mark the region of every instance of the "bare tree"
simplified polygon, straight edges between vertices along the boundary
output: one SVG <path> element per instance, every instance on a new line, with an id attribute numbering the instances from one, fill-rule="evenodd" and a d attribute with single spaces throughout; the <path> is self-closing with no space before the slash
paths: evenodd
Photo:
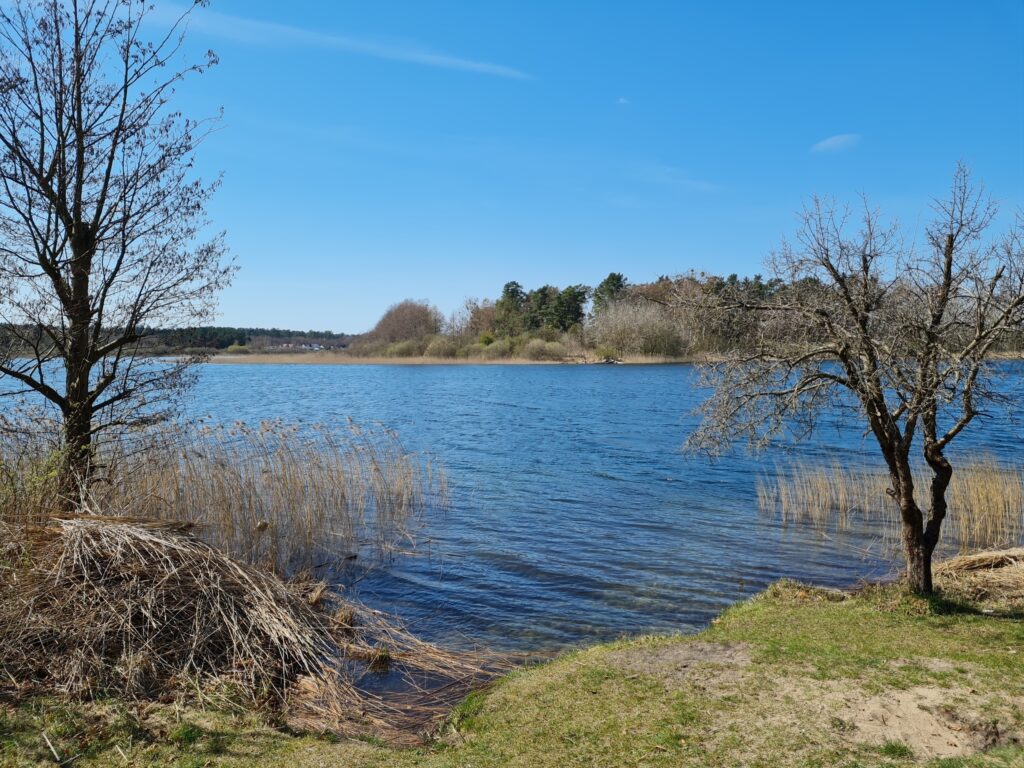
<path id="1" fill-rule="evenodd" d="M 212 316 L 216 292 L 229 282 L 234 268 L 226 262 L 222 235 L 207 235 L 206 202 L 217 184 L 205 184 L 193 174 L 194 152 L 216 120 L 187 120 L 169 106 L 177 86 L 187 75 L 201 73 L 216 62 L 211 52 L 201 64 L 179 64 L 189 9 L 153 40 L 143 34 L 154 26 L 149 0 L 15 0 L 0 10 L 0 338 L 0 382 L 6 395 L 31 395 L 57 416 L 66 478 L 88 478 L 98 434 L 145 425 L 165 417 L 188 377 L 191 358 L 160 364 L 139 357 L 147 336 L 153 329 L 198 324 Z"/>
<path id="2" fill-rule="evenodd" d="M 934 203 L 935 217 L 920 248 L 905 244 L 898 225 L 883 225 L 878 213 L 865 205 L 857 232 L 851 232 L 849 212 L 816 199 L 804 213 L 796 244 L 785 243 L 770 264 L 783 286 L 761 302 L 728 290 L 704 296 L 701 310 L 715 316 L 737 312 L 757 319 L 748 345 L 704 369 L 713 393 L 703 407 L 703 423 L 689 440 L 692 447 L 715 452 L 736 439 L 746 439 L 753 447 L 764 447 L 788 430 L 798 438 L 812 432 L 822 415 L 848 408 L 876 441 L 891 478 L 890 494 L 899 508 L 909 584 L 918 593 L 932 592 L 931 560 L 947 510 L 946 492 L 954 469 L 946 449 L 974 420 L 991 415 L 1004 402 L 993 380 L 992 354 L 1024 325 L 1024 251 L 1020 218 L 1003 238 L 985 239 L 997 208 L 971 185 L 967 168 L 959 166 L 948 199 Z M 916 441 L 931 479 L 920 500 L 911 473 Z"/>
<path id="3" fill-rule="evenodd" d="M 444 323 L 444 318 L 440 311 L 428 303 L 408 299 L 390 306 L 368 334 L 370 340 L 391 343 L 409 340 L 417 340 L 440 333 Z"/>

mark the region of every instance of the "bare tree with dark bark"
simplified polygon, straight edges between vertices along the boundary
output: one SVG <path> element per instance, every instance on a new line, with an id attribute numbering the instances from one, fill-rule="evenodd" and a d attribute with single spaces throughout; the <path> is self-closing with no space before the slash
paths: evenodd
<path id="1" fill-rule="evenodd" d="M 932 592 L 931 560 L 948 510 L 946 494 L 954 470 L 946 449 L 969 425 L 1006 405 L 994 383 L 993 351 L 1024 327 L 1024 245 L 1021 214 L 1005 236 L 986 238 L 997 207 L 971 184 L 966 167 L 959 166 L 948 197 L 934 204 L 935 217 L 921 246 L 907 245 L 897 224 L 886 224 L 866 203 L 858 227 L 851 226 L 851 212 L 817 199 L 805 210 L 795 244 L 784 243 L 769 264 L 784 286 L 762 301 L 732 291 L 706 292 L 698 308 L 711 320 L 737 313 L 755 320 L 747 345 L 705 368 L 705 381 L 714 391 L 702 408 L 703 422 L 689 440 L 692 448 L 714 452 L 739 439 L 762 449 L 788 431 L 798 439 L 812 432 L 822 417 L 846 410 L 876 441 L 891 477 L 890 495 L 899 508 L 907 577 L 913 591 Z M 920 499 L 911 468 L 920 455 L 930 480 Z"/>
<path id="2" fill-rule="evenodd" d="M 139 356 L 146 337 L 153 329 L 199 324 L 213 316 L 216 294 L 232 276 L 221 235 L 208 235 L 205 205 L 216 184 L 204 184 L 193 172 L 195 151 L 217 120 L 188 120 L 170 107 L 176 88 L 188 75 L 201 73 L 216 62 L 211 52 L 198 64 L 181 63 L 186 22 L 197 1 L 155 39 L 144 34 L 155 27 L 150 0 L 16 0 L 0 10 L 0 385 L 2 395 L 27 396 L 57 418 L 64 479 L 81 482 L 89 477 L 98 436 L 147 425 L 165 418 L 188 380 L 192 357 L 161 364 Z"/>

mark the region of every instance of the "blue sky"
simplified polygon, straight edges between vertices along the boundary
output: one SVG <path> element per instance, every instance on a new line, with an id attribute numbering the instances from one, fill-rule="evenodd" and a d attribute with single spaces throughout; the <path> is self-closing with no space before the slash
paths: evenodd
<path id="1" fill-rule="evenodd" d="M 205 175 L 226 174 L 209 212 L 224 230 L 242 271 L 221 300 L 222 324 L 363 331 L 391 304 L 405 298 L 429 299 L 447 313 L 469 296 L 493 296 L 512 278 L 526 285 L 596 283 L 612 270 L 639 282 L 692 269 L 753 275 L 782 236 L 793 231 L 795 210 L 814 192 L 850 200 L 862 192 L 913 229 L 927 218 L 929 199 L 945 190 L 957 160 L 965 160 L 1004 207 L 1003 225 L 1024 197 L 1024 0 L 862 2 L 507 1 L 348 1 L 215 0 L 193 20 L 189 45 L 218 52 L 222 64 L 181 87 L 178 105 L 191 116 L 225 108 L 222 129 L 201 148 L 200 168 Z"/>

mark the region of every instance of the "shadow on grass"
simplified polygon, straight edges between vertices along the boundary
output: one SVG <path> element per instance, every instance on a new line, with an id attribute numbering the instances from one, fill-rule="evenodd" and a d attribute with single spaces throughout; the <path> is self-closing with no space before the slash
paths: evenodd
<path id="1" fill-rule="evenodd" d="M 919 598 L 927 602 L 930 611 L 933 615 L 946 616 L 959 615 L 1006 619 L 1024 621 L 1024 608 L 1019 606 L 1001 607 L 987 607 L 983 605 L 973 604 L 963 599 L 959 599 L 953 596 L 945 596 L 940 593 Z"/>

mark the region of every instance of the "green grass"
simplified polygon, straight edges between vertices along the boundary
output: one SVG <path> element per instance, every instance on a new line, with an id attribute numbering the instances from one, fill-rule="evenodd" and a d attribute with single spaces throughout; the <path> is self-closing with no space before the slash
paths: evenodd
<path id="1" fill-rule="evenodd" d="M 899 759 L 909 759 L 914 757 L 914 753 L 912 749 L 904 743 L 896 741 L 886 741 L 878 751 L 884 756 Z"/>
<path id="2" fill-rule="evenodd" d="M 910 597 L 894 587 L 870 589 L 853 598 L 782 582 L 752 600 L 733 607 L 697 637 L 646 637 L 571 653 L 547 665 L 514 672 L 486 692 L 474 694 L 458 707 L 437 740 L 417 749 L 399 749 L 377 742 L 288 735 L 248 717 L 163 707 L 144 712 L 112 702 L 87 707 L 35 702 L 0 711 L 0 766 L 54 764 L 41 734 L 44 730 L 64 760 L 79 754 L 73 766 L 135 765 L 372 768 L 444 768 L 625 766 L 800 766 L 972 768 L 1024 766 L 1024 748 L 1006 742 L 968 756 L 931 757 L 896 735 L 875 737 L 858 726 L 855 715 L 831 704 L 851 695 L 862 700 L 931 691 L 934 709 L 956 714 L 959 723 L 981 723 L 993 733 L 1024 732 L 1024 620 L 1011 613 L 986 615 L 969 605 Z M 681 649 L 727 643 L 745 650 L 742 664 L 708 661 L 680 670 L 660 662 Z"/>

